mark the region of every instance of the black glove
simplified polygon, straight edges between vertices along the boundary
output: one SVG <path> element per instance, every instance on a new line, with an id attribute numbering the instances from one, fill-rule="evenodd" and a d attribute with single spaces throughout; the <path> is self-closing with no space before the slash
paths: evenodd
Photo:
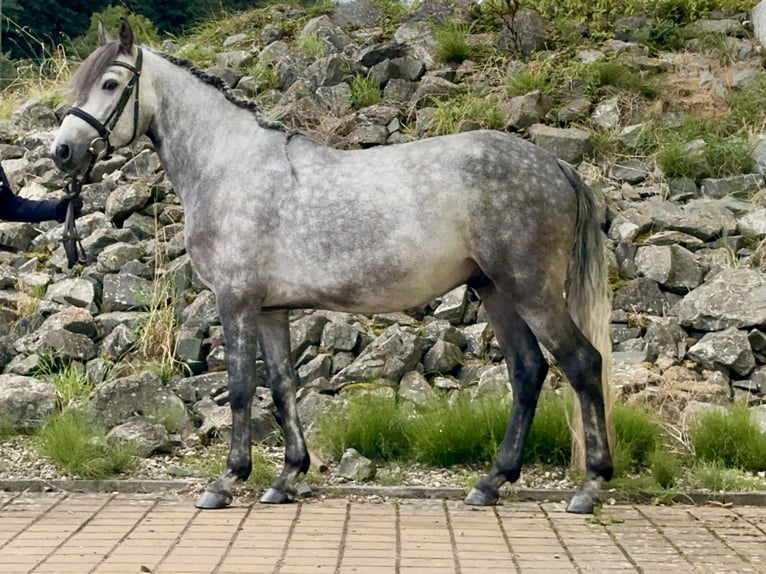
<path id="1" fill-rule="evenodd" d="M 59 223 L 63 223 L 65 220 L 68 206 L 71 200 L 74 211 L 75 218 L 79 217 L 82 212 L 83 203 L 81 197 L 77 196 L 73 198 L 65 198 L 59 201 L 55 207 L 56 215 L 56 219 Z"/>

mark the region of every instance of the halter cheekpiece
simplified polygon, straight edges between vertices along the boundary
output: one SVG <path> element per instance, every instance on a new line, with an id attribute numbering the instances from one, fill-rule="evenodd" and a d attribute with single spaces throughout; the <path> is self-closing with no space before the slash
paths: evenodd
<path id="1" fill-rule="evenodd" d="M 136 138 L 138 127 L 139 97 L 139 82 L 142 66 L 142 49 L 137 46 L 137 54 L 134 66 L 124 62 L 116 60 L 112 61 L 110 65 L 126 68 L 134 74 L 125 87 L 115 107 L 107 118 L 102 122 L 84 110 L 73 106 L 67 111 L 65 115 L 73 115 L 83 120 L 96 130 L 99 136 L 92 141 L 89 150 L 93 157 L 100 155 L 96 148 L 97 141 L 105 143 L 104 158 L 108 158 L 115 149 L 109 140 L 109 136 L 120 118 L 131 96 L 135 90 L 133 126 L 133 132 L 130 142 Z"/>

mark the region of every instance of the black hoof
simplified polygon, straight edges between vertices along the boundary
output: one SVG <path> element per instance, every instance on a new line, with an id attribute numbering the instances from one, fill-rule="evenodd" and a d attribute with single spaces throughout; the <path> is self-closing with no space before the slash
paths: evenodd
<path id="1" fill-rule="evenodd" d="M 198 499 L 195 504 L 196 507 L 202 509 L 217 509 L 229 507 L 233 499 L 232 495 L 227 492 L 224 493 L 206 490 Z"/>
<path id="2" fill-rule="evenodd" d="M 269 488 L 260 499 L 260 502 L 266 504 L 284 504 L 293 502 L 295 496 L 285 491 L 273 488 Z"/>
<path id="3" fill-rule="evenodd" d="M 595 506 L 594 498 L 590 495 L 585 493 L 576 493 L 570 500 L 566 508 L 566 512 L 578 514 L 592 514 Z"/>
<path id="4" fill-rule="evenodd" d="M 494 505 L 498 502 L 499 496 L 499 492 L 488 492 L 475 487 L 469 492 L 469 493 L 464 500 L 464 504 L 475 506 L 485 506 Z"/>

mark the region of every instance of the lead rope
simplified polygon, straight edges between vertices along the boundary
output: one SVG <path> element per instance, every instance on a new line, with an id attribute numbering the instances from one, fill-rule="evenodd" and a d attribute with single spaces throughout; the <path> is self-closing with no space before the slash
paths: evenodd
<path id="1" fill-rule="evenodd" d="M 96 157 L 96 153 L 90 153 L 91 158 L 87 168 L 80 178 L 76 174 L 72 176 L 72 180 L 64 188 L 66 192 L 65 198 L 69 198 L 64 224 L 64 228 L 62 238 L 62 242 L 67 258 L 67 266 L 69 270 L 76 264 L 83 264 L 87 263 L 87 257 L 81 241 L 81 237 L 78 232 L 75 221 L 76 217 L 75 212 L 74 199 L 78 198 L 81 192 L 83 184 L 89 179 L 91 171 L 94 165 Z"/>

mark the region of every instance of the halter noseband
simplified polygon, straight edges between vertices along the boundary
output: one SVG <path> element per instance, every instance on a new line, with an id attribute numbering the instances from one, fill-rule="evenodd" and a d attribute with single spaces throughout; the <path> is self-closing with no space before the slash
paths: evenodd
<path id="1" fill-rule="evenodd" d="M 139 94 L 139 82 L 142 66 L 142 49 L 137 46 L 137 54 L 134 66 L 115 59 L 110 65 L 124 67 L 134 74 L 125 87 L 114 109 L 103 123 L 84 110 L 73 106 L 67 111 L 65 115 L 73 115 L 83 120 L 96 130 L 99 136 L 92 141 L 89 150 L 94 157 L 99 154 L 95 152 L 95 144 L 100 141 L 105 144 L 105 150 L 104 158 L 108 158 L 115 149 L 109 141 L 109 136 L 120 118 L 135 88 L 133 131 L 131 139 L 128 143 L 133 142 L 136 137 L 138 128 Z"/>

